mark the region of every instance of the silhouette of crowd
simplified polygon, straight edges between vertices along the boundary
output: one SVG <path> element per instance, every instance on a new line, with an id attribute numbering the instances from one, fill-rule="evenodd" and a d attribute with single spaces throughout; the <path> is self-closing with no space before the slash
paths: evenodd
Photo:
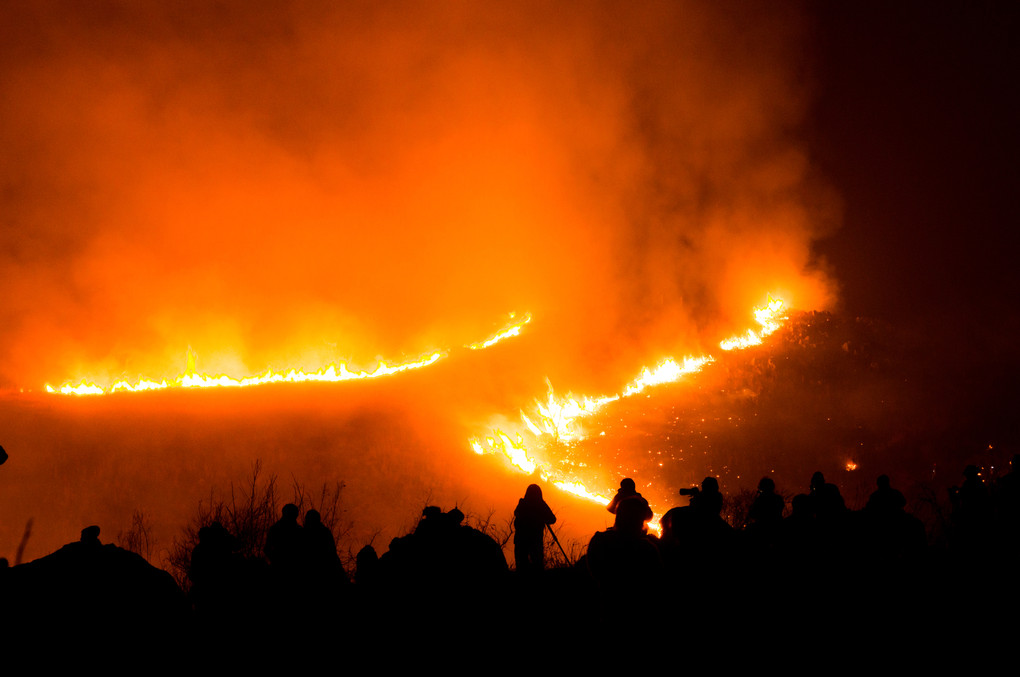
<path id="1" fill-rule="evenodd" d="M 358 553 L 352 581 L 341 564 L 334 535 L 316 510 L 307 510 L 301 523 L 298 506 L 288 503 L 266 533 L 262 558 L 241 556 L 236 537 L 216 521 L 202 526 L 190 555 L 187 595 L 168 576 L 129 551 L 99 542 L 99 526 L 84 528 L 80 540 L 34 562 L 0 569 L 0 588 L 8 613 L 41 620 L 51 615 L 78 623 L 98 606 L 131 619 L 148 618 L 190 629 L 200 637 L 220 636 L 224 626 L 248 633 L 263 632 L 267 618 L 332 618 L 333 628 L 358 636 L 383 627 L 394 636 L 418 635 L 475 620 L 471 628 L 556 634 L 566 622 L 577 631 L 596 632 L 626 619 L 668 618 L 675 631 L 703 639 L 738 614 L 747 614 L 750 637 L 770 639 L 793 628 L 816 633 L 891 626 L 907 617 L 918 622 L 929 614 L 954 613 L 970 619 L 976 614 L 970 585 L 981 576 L 1007 576 L 1016 570 L 1020 529 L 1020 454 L 1008 472 L 989 486 L 974 465 L 964 469 L 962 483 L 947 490 L 950 506 L 943 544 L 932 548 L 924 523 L 907 510 L 907 500 L 886 475 L 879 476 L 863 508 L 849 509 L 838 487 L 818 471 L 789 502 L 770 477 L 762 478 L 740 524 L 732 524 L 722 517 L 727 500 L 714 476 L 678 493 L 678 504 L 662 514 L 657 530 L 649 528 L 653 512 L 632 478 L 624 478 L 608 507 L 614 525 L 592 535 L 583 556 L 565 566 L 547 567 L 546 548 L 561 547 L 553 527 L 557 519 L 537 484 L 529 485 L 514 511 L 514 570 L 509 567 L 500 542 L 467 524 L 461 510 L 427 506 L 412 532 L 394 539 L 380 556 L 370 544 Z"/>

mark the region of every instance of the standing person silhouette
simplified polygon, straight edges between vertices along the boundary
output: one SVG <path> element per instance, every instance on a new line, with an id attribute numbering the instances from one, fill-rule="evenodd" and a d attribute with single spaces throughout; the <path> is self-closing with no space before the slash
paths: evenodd
<path id="1" fill-rule="evenodd" d="M 517 507 L 514 512 L 515 518 L 514 551 L 517 571 L 524 572 L 541 571 L 544 567 L 544 531 L 547 525 L 555 524 L 556 517 L 543 499 L 541 489 L 537 484 L 530 484 L 527 489 L 524 498 L 520 499 Z"/>
<path id="2" fill-rule="evenodd" d="M 647 501 L 636 489 L 636 485 L 634 480 L 630 478 L 624 478 L 620 483 L 620 487 L 610 502 L 607 506 L 607 510 L 614 515 L 617 514 L 618 509 L 623 501 L 632 500 L 638 501 L 642 506 L 642 513 L 646 522 L 652 519 L 653 514 Z"/>

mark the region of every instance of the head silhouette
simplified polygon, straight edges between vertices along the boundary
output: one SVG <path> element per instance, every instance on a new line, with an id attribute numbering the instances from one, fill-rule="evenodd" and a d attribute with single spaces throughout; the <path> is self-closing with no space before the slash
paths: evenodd
<path id="1" fill-rule="evenodd" d="M 304 523 L 307 526 L 317 526 L 322 524 L 321 517 L 320 513 L 316 509 L 312 509 L 306 512 Z"/>
<path id="2" fill-rule="evenodd" d="M 92 525 L 81 530 L 80 538 L 80 542 L 91 544 L 99 544 L 100 527 L 96 525 Z"/>

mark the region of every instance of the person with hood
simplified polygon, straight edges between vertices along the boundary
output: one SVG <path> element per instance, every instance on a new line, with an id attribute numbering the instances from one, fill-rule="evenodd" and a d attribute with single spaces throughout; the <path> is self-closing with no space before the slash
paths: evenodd
<path id="1" fill-rule="evenodd" d="M 547 525 L 555 524 L 556 517 L 543 499 L 541 489 L 537 484 L 530 484 L 527 489 L 524 498 L 520 499 L 517 507 L 514 512 L 515 518 L 514 549 L 516 567 L 519 572 L 541 571 L 544 567 L 544 531 Z"/>

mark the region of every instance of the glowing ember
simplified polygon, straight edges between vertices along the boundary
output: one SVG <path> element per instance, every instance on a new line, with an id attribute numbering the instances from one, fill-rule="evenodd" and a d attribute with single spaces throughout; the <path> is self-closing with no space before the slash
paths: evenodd
<path id="1" fill-rule="evenodd" d="M 846 470 L 848 471 L 852 471 L 856 470 L 858 466 L 857 463 L 851 460 L 848 460 L 845 465 Z"/>

